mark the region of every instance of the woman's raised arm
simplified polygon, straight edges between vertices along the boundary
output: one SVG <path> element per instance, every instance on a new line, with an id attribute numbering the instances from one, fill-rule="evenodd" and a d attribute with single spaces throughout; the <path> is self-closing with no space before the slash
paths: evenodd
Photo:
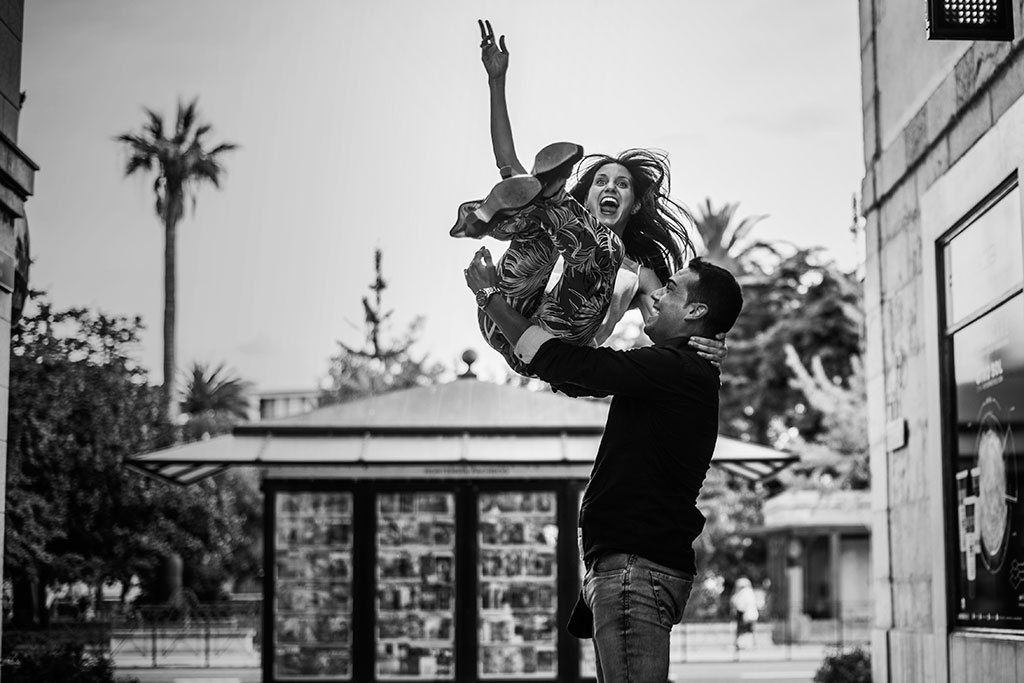
<path id="1" fill-rule="evenodd" d="M 489 20 L 478 20 L 481 36 L 481 58 L 487 75 L 490 94 L 490 130 L 493 150 L 496 163 L 503 177 L 527 173 L 516 154 L 508 112 L 505 90 L 506 77 L 509 61 L 509 53 L 505 45 L 505 36 L 501 35 L 497 42 Z"/>

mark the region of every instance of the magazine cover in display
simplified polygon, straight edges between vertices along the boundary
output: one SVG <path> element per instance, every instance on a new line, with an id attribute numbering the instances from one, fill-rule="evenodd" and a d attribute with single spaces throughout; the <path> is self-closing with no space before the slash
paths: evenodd
<path id="1" fill-rule="evenodd" d="M 278 492 L 276 496 L 274 603 L 274 670 L 277 677 L 296 679 L 351 678 L 351 575 L 352 541 L 351 494 L 320 492 Z"/>
<path id="2" fill-rule="evenodd" d="M 377 625 L 376 672 L 380 679 L 454 679 L 455 514 L 453 494 L 440 492 L 380 493 L 377 499 Z"/>
<path id="3" fill-rule="evenodd" d="M 479 673 L 482 678 L 528 677 L 549 678 L 557 675 L 557 569 L 556 552 L 558 535 L 556 501 L 554 492 L 502 492 L 479 494 L 479 640 L 480 646 Z"/>

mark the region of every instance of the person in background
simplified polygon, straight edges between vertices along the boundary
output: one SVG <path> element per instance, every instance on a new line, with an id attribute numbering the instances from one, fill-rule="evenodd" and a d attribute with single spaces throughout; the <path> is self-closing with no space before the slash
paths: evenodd
<path id="1" fill-rule="evenodd" d="M 754 625 L 759 617 L 756 597 L 750 580 L 745 577 L 739 577 L 736 582 L 733 593 L 730 598 L 730 604 L 736 620 L 735 649 L 738 650 L 754 646 Z"/>

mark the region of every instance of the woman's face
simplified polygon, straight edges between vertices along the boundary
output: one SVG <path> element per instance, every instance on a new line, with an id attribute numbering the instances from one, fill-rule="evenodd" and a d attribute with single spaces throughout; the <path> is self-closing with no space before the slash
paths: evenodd
<path id="1" fill-rule="evenodd" d="M 586 207 L 597 219 L 601 224 L 611 229 L 620 237 L 633 212 L 636 199 L 634 192 L 634 183 L 632 175 L 622 164 L 609 162 L 598 169 L 587 195 Z"/>

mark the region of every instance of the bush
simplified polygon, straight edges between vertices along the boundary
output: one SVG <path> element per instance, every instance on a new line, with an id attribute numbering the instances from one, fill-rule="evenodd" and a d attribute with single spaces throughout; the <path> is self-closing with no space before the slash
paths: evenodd
<path id="1" fill-rule="evenodd" d="M 86 652 L 83 645 L 75 643 L 66 643 L 55 647 L 23 647 L 4 654 L 0 675 L 4 683 L 138 683 L 138 679 L 130 678 L 115 679 L 112 660 L 106 654 L 95 654 Z"/>
<path id="2" fill-rule="evenodd" d="M 858 648 L 852 651 L 844 653 L 839 653 L 827 656 L 813 678 L 814 683 L 871 683 L 872 679 L 871 670 L 870 653 Z"/>

